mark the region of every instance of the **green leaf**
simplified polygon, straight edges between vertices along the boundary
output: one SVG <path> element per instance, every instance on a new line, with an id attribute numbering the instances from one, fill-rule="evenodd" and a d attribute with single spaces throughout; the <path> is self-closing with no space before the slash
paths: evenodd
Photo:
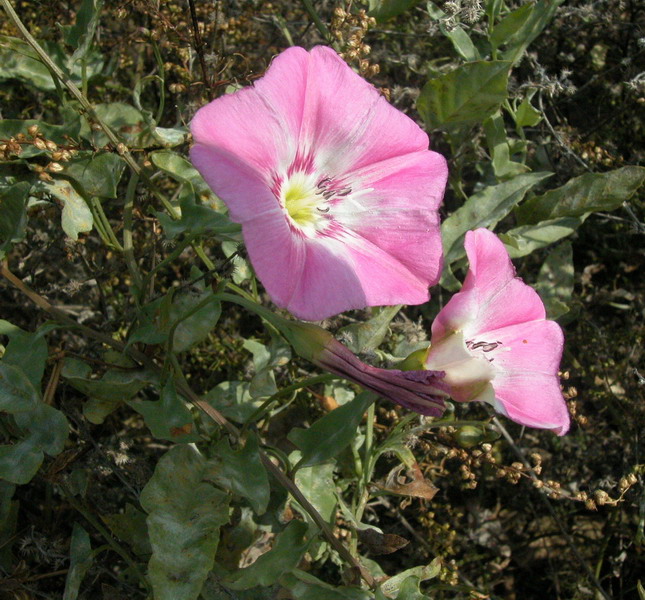
<path id="1" fill-rule="evenodd" d="M 44 457 L 42 449 L 30 438 L 28 437 L 19 441 L 12 445 L 4 445 L 0 446 L 0 478 L 17 485 L 23 485 L 29 482 L 37 472 L 41 465 Z"/>
<path id="2" fill-rule="evenodd" d="M 99 19 L 104 0 L 83 0 L 81 6 L 76 15 L 76 19 L 74 25 L 68 28 L 65 40 L 66 44 L 76 49 L 70 60 L 72 63 L 79 59 L 84 58 L 90 49 Z"/>
<path id="3" fill-rule="evenodd" d="M 499 180 L 511 177 L 530 170 L 526 165 L 511 161 L 510 157 L 511 153 L 504 123 L 501 113 L 499 111 L 484 122 L 484 129 L 486 136 L 487 142 L 492 158 L 492 164 L 495 175 Z"/>
<path id="4" fill-rule="evenodd" d="M 507 44 L 507 48 L 502 55 L 503 60 L 509 60 L 513 64 L 517 63 L 523 55 L 526 49 L 530 44 L 542 31 L 551 20 L 558 8 L 565 0 L 540 0 L 532 5 L 533 9 L 528 18 L 515 33 L 505 38 L 504 42 Z"/>
<path id="5" fill-rule="evenodd" d="M 587 215 L 580 218 L 566 217 L 539 222 L 535 225 L 527 225 L 514 228 L 504 233 L 499 234 L 500 239 L 505 243 L 511 258 L 518 258 L 529 254 L 535 250 L 549 245 L 572 234 L 584 221 Z"/>
<path id="6" fill-rule="evenodd" d="M 230 490 L 247 499 L 255 512 L 260 515 L 265 512 L 269 501 L 270 491 L 268 475 L 259 457 L 259 444 L 256 434 L 249 433 L 243 448 L 236 452 L 232 450 L 226 438 L 221 439 L 213 449 L 213 457 L 208 460 L 206 477 L 220 486 Z"/>
<path id="7" fill-rule="evenodd" d="M 645 167 L 635 166 L 628 166 L 603 173 L 588 173 L 572 179 L 560 187 L 533 198 L 525 203 L 516 213 L 521 224 L 530 224 L 562 217 L 581 217 L 587 213 L 598 211 L 609 211 L 617 208 L 640 188 L 645 180 Z"/>
<path id="8" fill-rule="evenodd" d="M 209 232 L 230 232 L 240 228 L 237 226 L 233 226 L 227 216 L 204 205 L 195 203 L 194 197 L 191 194 L 182 198 L 180 202 L 181 218 L 177 220 L 173 219 L 165 213 L 157 212 L 156 215 L 160 222 L 168 239 L 173 239 L 183 233 L 188 233 L 194 235 L 200 235 Z"/>
<path id="9" fill-rule="evenodd" d="M 26 374 L 20 367 L 5 363 L 3 360 L 0 364 L 0 411 L 16 414 L 20 412 L 31 412 L 37 407 L 40 401 L 40 395 Z"/>
<path id="10" fill-rule="evenodd" d="M 153 134 L 157 140 L 161 141 L 164 146 L 168 147 L 172 147 L 180 145 L 186 142 L 190 131 L 185 127 L 170 128 L 154 127 Z"/>
<path id="11" fill-rule="evenodd" d="M 530 102 L 532 94 L 525 96 L 513 115 L 517 126 L 522 127 L 532 127 L 538 124 L 542 119 L 542 113 L 533 107 Z"/>
<path id="12" fill-rule="evenodd" d="M 31 186 L 30 182 L 22 181 L 6 188 L 0 191 L 0 260 L 3 258 L 13 243 L 18 242 L 24 239 L 27 220 L 26 203 Z"/>
<path id="13" fill-rule="evenodd" d="M 91 210 L 81 195 L 77 192 L 69 181 L 61 179 L 56 179 L 51 182 L 45 182 L 41 181 L 35 186 L 37 191 L 41 190 L 55 197 L 63 203 L 61 223 L 63 229 L 66 235 L 73 240 L 77 242 L 79 233 L 91 231 L 93 224 L 93 218 Z"/>
<path id="14" fill-rule="evenodd" d="M 154 165 L 169 175 L 178 182 L 188 184 L 199 194 L 205 193 L 211 195 L 213 194 L 201 175 L 186 158 L 176 152 L 166 150 L 151 152 L 150 158 Z"/>
<path id="15" fill-rule="evenodd" d="M 383 21 L 403 13 L 416 4 L 419 0 L 369 0 L 369 15 L 375 17 L 378 21 Z"/>
<path id="16" fill-rule="evenodd" d="M 250 386 L 249 382 L 233 381 L 227 381 L 219 384 L 208 392 L 205 397 L 208 402 L 228 418 L 239 423 L 244 423 L 259 409 L 262 404 L 262 400 L 257 398 L 252 397 L 249 390 Z"/>
<path id="17" fill-rule="evenodd" d="M 43 336 L 39 332 L 33 333 L 25 332 L 16 327 L 15 330 L 9 332 L 0 330 L 0 332 L 9 336 L 10 341 L 2 358 L 2 363 L 6 365 L 12 365 L 19 368 L 27 377 L 35 390 L 39 389 L 40 387 L 48 356 L 48 351 L 47 344 Z"/>
<path id="18" fill-rule="evenodd" d="M 70 564 L 65 583 L 65 587 L 63 596 L 63 600 L 77 600 L 82 581 L 93 562 L 93 555 L 89 535 L 78 523 L 74 523 L 72 533 L 70 548 Z"/>
<path id="19" fill-rule="evenodd" d="M 345 344 L 352 352 L 360 354 L 375 350 L 383 341 L 389 330 L 389 326 L 393 318 L 397 315 L 401 308 L 401 304 L 396 306 L 391 306 L 380 308 L 375 316 L 366 321 L 357 323 L 344 327 L 339 330 L 339 336 Z"/>
<path id="20" fill-rule="evenodd" d="M 39 392 L 21 368 L 1 361 L 0 366 L 0 410 L 13 415 L 16 424 L 23 432 L 23 438 L 12 445 L 0 446 L 0 477 L 15 484 L 24 484 L 31 480 L 42 463 L 44 452 L 52 456 L 61 452 L 68 437 L 68 425 L 63 413 L 41 402 Z"/>
<path id="21" fill-rule="evenodd" d="M 258 586 L 266 587 L 274 584 L 285 573 L 292 571 L 297 566 L 309 543 L 304 537 L 307 531 L 307 525 L 303 522 L 294 519 L 290 521 L 285 529 L 277 535 L 274 547 L 269 551 L 263 554 L 250 566 L 235 573 L 230 577 L 227 586 L 235 590 L 243 590 Z"/>
<path id="22" fill-rule="evenodd" d="M 117 186 L 121 178 L 125 165 L 121 157 L 117 153 L 105 152 L 96 154 L 88 152 L 79 152 L 77 156 L 65 164 L 65 170 L 61 173 L 75 180 L 81 187 L 87 197 L 96 196 L 106 198 L 117 198 Z"/>
<path id="23" fill-rule="evenodd" d="M 325 463 L 315 465 L 311 467 L 301 468 L 297 471 L 295 478 L 295 482 L 298 487 L 320 514 L 327 523 L 333 523 L 336 512 L 337 499 L 336 492 L 336 486 L 333 478 L 333 474 L 335 466 L 334 463 Z M 307 517 L 306 511 L 302 510 L 303 516 Z"/>
<path id="24" fill-rule="evenodd" d="M 123 514 L 116 514 L 102 515 L 101 518 L 107 525 L 112 533 L 118 538 L 131 546 L 134 552 L 138 555 L 148 555 L 152 553 L 146 522 L 146 515 L 131 504 L 127 503 Z"/>
<path id="25" fill-rule="evenodd" d="M 481 59 L 481 55 L 472 41 L 470 37 L 461 26 L 457 25 L 456 27 L 448 29 L 441 27 L 442 33 L 450 40 L 458 54 L 465 60 L 469 62 L 477 61 Z"/>
<path id="26" fill-rule="evenodd" d="M 168 318 L 171 325 L 174 329 L 174 334 L 172 340 L 172 348 L 174 352 L 180 353 L 205 340 L 216 325 L 221 314 L 221 304 L 216 301 L 207 301 L 211 298 L 215 298 L 212 289 L 207 289 L 198 294 L 190 293 L 176 294 L 171 305 Z M 203 303 L 201 308 L 197 307 Z"/>
<path id="27" fill-rule="evenodd" d="M 144 148 L 157 143 L 153 137 L 141 111 L 131 105 L 120 102 L 113 102 L 95 105 L 95 111 L 100 120 L 111 128 L 124 143 L 132 148 Z M 102 129 L 91 131 L 91 140 L 95 147 L 102 147 L 111 142 Z"/>
<path id="28" fill-rule="evenodd" d="M 309 429 L 293 428 L 287 438 L 298 447 L 302 453 L 300 467 L 306 467 L 325 462 L 339 454 L 352 440 L 365 412 L 375 398 L 371 393 L 363 392 L 357 396 L 351 401 L 335 409 L 318 420 Z"/>
<path id="29" fill-rule="evenodd" d="M 574 272 L 572 246 L 570 242 L 564 242 L 552 250 L 541 267 L 535 287 L 545 305 L 548 318 L 556 319 L 569 311 L 568 305 L 571 301 L 574 285 Z"/>
<path id="30" fill-rule="evenodd" d="M 110 369 L 99 379 L 91 379 L 90 375 L 91 369 L 88 365 L 77 359 L 67 358 L 64 363 L 61 374 L 73 387 L 90 398 L 83 408 L 84 416 L 91 422 L 97 424 L 102 423 L 105 417 L 136 395 L 142 389 L 152 383 L 156 383 L 158 379 L 156 374 L 148 370 L 128 369 Z"/>
<path id="31" fill-rule="evenodd" d="M 437 558 L 427 565 L 414 567 L 401 572 L 380 585 L 380 589 L 386 597 L 401 600 L 415 600 L 426 597 L 413 594 L 418 594 L 418 583 L 424 581 L 437 577 L 441 570 L 441 560 Z M 409 578 L 413 578 L 412 582 L 405 584 Z M 401 595 L 402 590 L 405 595 Z"/>
<path id="32" fill-rule="evenodd" d="M 435 128 L 445 125 L 463 124 L 483 121 L 498 109 L 507 96 L 507 88 L 510 63 L 506 61 L 474 61 L 466 64 L 444 75 L 428 81 L 422 91 L 417 104 L 417 109 L 428 126 Z"/>
<path id="33" fill-rule="evenodd" d="M 147 523 L 153 553 L 149 563 L 148 574 L 156 600 L 193 600 L 197 598 L 212 566 L 219 541 L 219 529 L 229 521 L 228 499 L 226 494 L 203 481 L 208 464 L 198 451 L 188 444 L 174 447 L 160 459 L 152 477 L 143 490 L 140 497 L 141 505 L 148 514 Z"/>
<path id="34" fill-rule="evenodd" d="M 197 442 L 200 438 L 193 430 L 193 416 L 183 400 L 176 392 L 174 384 L 170 380 L 162 387 L 159 401 L 152 401 L 132 400 L 127 403 L 143 416 L 145 422 L 155 437 L 179 443 Z"/>
<path id="35" fill-rule="evenodd" d="M 508 42 L 512 36 L 516 34 L 520 28 L 524 25 L 531 16 L 535 5 L 528 2 L 512 12 L 502 19 L 499 23 L 495 25 L 489 39 L 492 47 L 496 49 Z"/>
<path id="36" fill-rule="evenodd" d="M 52 91 L 56 89 L 55 85 L 49 70 L 40 61 L 35 53 L 27 43 L 19 39 L 0 34 L 0 80 L 15 79 L 44 91 Z"/>
<path id="37" fill-rule="evenodd" d="M 23 412 L 16 413 L 14 416 L 16 422 L 23 430 L 28 432 L 29 438 L 34 444 L 50 456 L 54 456 L 60 453 L 63 449 L 68 436 L 69 428 L 67 421 L 62 412 L 40 401 L 35 409 L 29 413 Z"/>
<path id="38" fill-rule="evenodd" d="M 466 232 L 481 227 L 492 227 L 508 214 L 512 208 L 520 202 L 529 190 L 552 175 L 552 173 L 538 172 L 518 175 L 508 181 L 494 186 L 489 186 L 471 196 L 464 204 L 447 218 L 442 225 L 442 233 L 445 263 L 449 264 L 465 256 L 463 242 Z"/>
<path id="39" fill-rule="evenodd" d="M 359 588 L 342 586 L 335 587 L 320 580 L 309 573 L 299 569 L 295 569 L 290 573 L 283 575 L 280 580 L 281 585 L 288 589 L 293 600 L 371 600 L 372 596 L 366 591 Z"/>

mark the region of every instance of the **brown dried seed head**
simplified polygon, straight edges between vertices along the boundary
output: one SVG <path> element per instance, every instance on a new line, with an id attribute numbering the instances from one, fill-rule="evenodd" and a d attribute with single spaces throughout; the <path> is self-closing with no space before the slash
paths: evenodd
<path id="1" fill-rule="evenodd" d="M 595 503 L 592 499 L 588 499 L 585 503 L 586 508 L 589 510 L 595 510 L 598 508 L 597 507 Z"/>
<path id="2" fill-rule="evenodd" d="M 28 132 L 30 136 L 35 137 L 38 135 L 39 131 L 38 127 L 37 125 L 33 125 L 28 128 Z"/>
<path id="3" fill-rule="evenodd" d="M 597 504 L 599 505 L 603 505 L 609 502 L 611 502 L 611 498 L 610 497 L 605 491 L 601 490 L 596 490 L 594 493 L 594 498 Z"/>
<path id="4" fill-rule="evenodd" d="M 33 144 L 36 148 L 40 150 L 44 150 L 46 149 L 46 145 L 45 141 L 41 138 L 36 138 L 33 143 Z"/>
<path id="5" fill-rule="evenodd" d="M 50 151 L 54 151 L 58 149 L 58 147 L 56 143 L 50 140 L 46 140 L 45 144 L 47 149 Z"/>
<path id="6" fill-rule="evenodd" d="M 63 166 L 56 162 L 53 162 L 48 165 L 47 170 L 53 172 L 60 172 L 64 170 Z"/>

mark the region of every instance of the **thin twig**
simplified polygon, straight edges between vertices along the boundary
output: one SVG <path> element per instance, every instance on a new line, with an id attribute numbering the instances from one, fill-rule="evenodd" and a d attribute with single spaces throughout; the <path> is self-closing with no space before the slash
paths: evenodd
<path id="1" fill-rule="evenodd" d="M 198 55 L 199 60 L 205 87 L 210 99 L 212 99 L 212 88 L 209 81 L 207 69 L 204 55 L 204 51 L 201 36 L 199 30 L 199 26 L 195 6 L 193 0 L 188 0 L 191 16 L 196 51 Z"/>
<path id="2" fill-rule="evenodd" d="M 587 163 L 572 150 L 562 139 L 548 119 L 543 104 L 541 89 L 538 94 L 538 103 L 544 121 L 553 136 L 563 149 L 587 171 L 592 172 L 592 170 Z"/>

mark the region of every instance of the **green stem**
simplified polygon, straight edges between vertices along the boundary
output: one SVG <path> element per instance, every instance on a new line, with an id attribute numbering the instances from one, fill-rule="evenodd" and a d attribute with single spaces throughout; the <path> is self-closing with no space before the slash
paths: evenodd
<path id="1" fill-rule="evenodd" d="M 138 290 L 138 296 L 143 292 L 143 278 L 136 262 L 134 254 L 132 229 L 133 227 L 133 217 L 134 199 L 139 177 L 136 173 L 132 173 L 127 186 L 124 209 L 123 249 L 125 261 L 131 276 L 135 285 Z"/>
<path id="2" fill-rule="evenodd" d="M 303 5 L 306 11 L 309 15 L 314 23 L 316 27 L 321 34 L 325 41 L 330 42 L 332 38 L 330 33 L 327 27 L 323 22 L 312 4 L 311 0 L 302 0 Z"/>
<path id="3" fill-rule="evenodd" d="M 161 120 L 165 106 L 165 71 L 164 64 L 158 45 L 154 39 L 155 38 L 150 37 L 151 44 L 153 49 L 154 56 L 159 70 L 160 88 L 159 92 L 160 94 L 158 109 L 155 118 L 157 125 Z"/>
<path id="4" fill-rule="evenodd" d="M 202 261 L 207 268 L 208 271 L 212 271 L 215 269 L 215 265 L 206 254 L 201 245 L 201 243 L 192 243 L 192 247 L 197 255 Z"/>
<path id="5" fill-rule="evenodd" d="M 95 216 L 101 224 L 109 242 L 109 245 L 120 252 L 123 252 L 123 248 L 117 238 L 103 210 L 100 200 L 96 197 L 90 197 L 90 206 Z"/>
<path id="6" fill-rule="evenodd" d="M 246 299 L 250 302 L 256 303 L 256 299 L 253 295 L 248 293 L 242 288 L 231 282 L 226 283 L 226 287 Z"/>

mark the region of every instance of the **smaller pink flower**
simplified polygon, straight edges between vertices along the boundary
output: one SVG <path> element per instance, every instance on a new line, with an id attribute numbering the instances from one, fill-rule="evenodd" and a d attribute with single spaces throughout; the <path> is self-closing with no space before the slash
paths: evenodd
<path id="1" fill-rule="evenodd" d="M 536 292 L 515 275 L 515 270 L 502 242 L 491 232 L 484 228 L 466 233 L 465 246 L 470 265 L 462 290 L 453 296 L 432 324 L 432 344 L 425 361 L 426 369 L 446 372 L 442 383 L 446 383 L 454 400 L 461 402 L 476 400 L 489 402 L 498 411 L 516 422 L 530 427 L 550 429 L 562 436 L 569 430 L 570 419 L 559 383 L 558 372 L 563 346 L 563 332 L 556 322 L 547 320 L 544 305 Z"/>
<path id="2" fill-rule="evenodd" d="M 190 159 L 216 194 L 226 203 L 232 220 L 241 224 L 243 237 L 255 272 L 274 302 L 304 320 L 320 320 L 350 309 L 379 305 L 420 304 L 429 300 L 428 286 L 436 283 L 441 273 L 442 255 L 438 213 L 447 180 L 446 159 L 428 149 L 429 138 L 414 121 L 390 105 L 376 89 L 357 74 L 330 48 L 319 46 L 309 51 L 292 46 L 274 59 L 267 73 L 252 86 L 215 100 L 198 110 L 190 125 L 194 140 Z"/>

